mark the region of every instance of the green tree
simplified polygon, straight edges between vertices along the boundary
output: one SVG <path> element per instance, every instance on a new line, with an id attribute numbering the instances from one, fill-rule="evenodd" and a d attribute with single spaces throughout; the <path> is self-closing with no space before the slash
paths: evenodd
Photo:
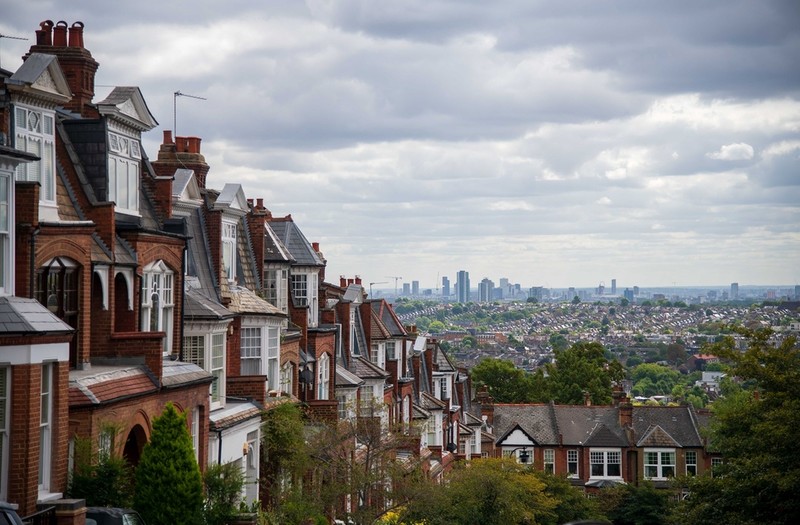
<path id="1" fill-rule="evenodd" d="M 487 358 L 479 362 L 470 372 L 473 383 L 476 387 L 486 386 L 489 393 L 496 402 L 503 403 L 518 403 L 535 401 L 542 395 L 537 390 L 537 380 L 533 375 L 518 368 L 511 360 Z"/>
<path id="2" fill-rule="evenodd" d="M 751 389 L 736 388 L 729 382 L 724 389 L 724 396 L 712 405 L 713 415 L 710 428 L 710 445 L 724 456 L 724 464 L 715 469 L 714 476 L 701 476 L 689 481 L 690 497 L 685 500 L 679 514 L 681 523 L 702 525 L 716 523 L 730 523 L 739 525 L 762 524 L 787 524 L 800 522 L 800 457 L 797 453 L 797 430 L 800 426 L 800 347 L 795 335 L 784 338 L 778 345 L 772 340 L 773 332 L 769 329 L 750 330 L 739 327 L 735 330 L 747 338 L 748 346 L 744 352 L 739 351 L 733 338 L 727 337 L 707 351 L 732 362 L 730 373 L 755 387 Z"/>
<path id="3" fill-rule="evenodd" d="M 270 507 L 279 507 L 281 501 L 290 489 L 292 480 L 298 479 L 305 471 L 309 462 L 304 432 L 305 426 L 305 419 L 302 411 L 296 404 L 287 402 L 274 407 L 265 413 L 262 429 L 262 450 L 260 467 L 262 485 L 268 495 L 268 500 L 266 504 Z"/>
<path id="4" fill-rule="evenodd" d="M 239 505 L 244 485 L 244 478 L 241 467 L 234 463 L 210 465 L 203 476 L 205 495 L 204 516 L 206 525 L 224 525 L 232 521 L 239 513 Z"/>
<path id="5" fill-rule="evenodd" d="M 430 484 L 412 499 L 402 514 L 401 521 L 408 523 L 423 522 L 429 525 L 449 525 L 454 523 L 470 525 L 558 524 L 558 516 L 555 511 L 559 501 L 546 493 L 546 484 L 527 467 L 505 459 L 485 459 L 458 463 L 450 474 L 447 484 Z"/>
<path id="6" fill-rule="evenodd" d="M 145 445 L 140 461 L 136 469 L 136 487 L 134 501 L 134 507 L 149 525 L 200 525 L 203 520 L 203 482 L 192 445 L 192 440 L 187 427 L 186 416 L 179 413 L 169 402 L 160 416 L 154 419 L 151 441 Z"/>
<path id="7" fill-rule="evenodd" d="M 560 333 L 550 334 L 549 343 L 555 352 L 559 351 L 564 350 L 569 346 L 569 342 L 563 334 Z"/>
<path id="8" fill-rule="evenodd" d="M 131 507 L 134 482 L 132 469 L 125 459 L 115 455 L 108 451 L 102 451 L 94 453 L 95 448 L 91 439 L 85 438 L 75 438 L 75 466 L 69 481 L 68 495 L 72 498 L 85 499 L 88 506 Z M 118 433 L 115 429 L 109 428 L 104 431 L 105 436 L 109 438 L 110 444 L 109 448 L 113 449 L 114 438 Z"/>
<path id="9" fill-rule="evenodd" d="M 580 304 L 581 301 L 578 295 L 575 295 L 572 300 L 571 303 L 575 305 Z"/>
<path id="10" fill-rule="evenodd" d="M 634 368 L 631 374 L 631 378 L 634 383 L 633 392 L 637 395 L 647 396 L 660 395 L 666 395 L 671 393 L 673 389 L 680 381 L 680 373 L 673 369 L 665 366 L 653 363 L 645 363 L 639 365 Z"/>
<path id="11" fill-rule="evenodd" d="M 598 342 L 577 342 L 567 349 L 556 353 L 556 363 L 547 365 L 548 377 L 548 385 L 551 399 L 557 403 L 568 404 L 580 404 L 584 402 L 584 392 L 588 392 L 593 404 L 610 404 L 612 383 L 625 377 L 622 365 L 616 359 L 610 362 L 606 360 L 604 347 Z"/>
<path id="12" fill-rule="evenodd" d="M 600 510 L 616 525 L 662 525 L 671 511 L 672 506 L 670 500 L 671 493 L 662 489 L 656 489 L 651 482 L 644 481 L 637 486 L 632 484 L 623 484 L 600 491 L 598 499 Z"/>
<path id="13" fill-rule="evenodd" d="M 441 321 L 437 320 L 433 320 L 429 325 L 428 330 L 432 333 L 439 333 L 444 332 L 446 328 L 445 324 Z"/>

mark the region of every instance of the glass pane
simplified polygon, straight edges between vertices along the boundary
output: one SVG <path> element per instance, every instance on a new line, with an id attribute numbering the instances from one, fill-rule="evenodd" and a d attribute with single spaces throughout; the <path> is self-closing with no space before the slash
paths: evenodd
<path id="1" fill-rule="evenodd" d="M 619 463 L 609 463 L 608 466 L 608 476 L 620 476 L 621 471 Z"/>

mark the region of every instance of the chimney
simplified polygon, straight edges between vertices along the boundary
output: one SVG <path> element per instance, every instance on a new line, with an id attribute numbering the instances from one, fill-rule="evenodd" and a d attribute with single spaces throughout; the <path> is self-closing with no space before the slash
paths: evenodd
<path id="1" fill-rule="evenodd" d="M 340 278 L 340 287 L 342 288 L 346 288 L 347 286 L 347 281 L 344 275 L 341 275 Z"/>
<path id="2" fill-rule="evenodd" d="M 315 252 L 319 252 L 319 242 L 312 242 L 312 247 Z"/>
<path id="3" fill-rule="evenodd" d="M 584 391 L 583 393 L 584 399 L 584 405 L 588 407 L 592 405 L 591 400 L 590 394 L 588 391 Z"/>
<path id="4" fill-rule="evenodd" d="M 66 21 L 59 21 L 53 26 L 52 21 L 46 20 L 40 23 L 40 29 L 36 31 L 36 45 L 31 47 L 28 54 L 23 57 L 24 61 L 32 53 L 50 54 L 56 56 L 67 80 L 73 98 L 69 103 L 65 104 L 65 108 L 78 113 L 87 118 L 96 118 L 100 115 L 92 105 L 95 83 L 95 75 L 99 65 L 92 57 L 91 53 L 84 47 L 83 32 L 84 24 L 79 21 L 74 23 L 69 28 Z M 52 41 L 50 35 L 52 27 Z M 69 31 L 69 44 L 67 37 Z"/>
<path id="5" fill-rule="evenodd" d="M 200 188 L 206 188 L 206 178 L 210 168 L 201 152 L 201 137 L 182 137 L 176 136 L 173 142 L 172 131 L 165 130 L 162 144 L 159 149 L 157 160 L 151 162 L 158 176 L 172 176 L 178 168 L 190 169 L 194 171 L 197 182 Z"/>
<path id="6" fill-rule="evenodd" d="M 362 284 L 362 280 L 361 280 L 360 276 L 355 276 L 355 284 L 360 285 Z"/>

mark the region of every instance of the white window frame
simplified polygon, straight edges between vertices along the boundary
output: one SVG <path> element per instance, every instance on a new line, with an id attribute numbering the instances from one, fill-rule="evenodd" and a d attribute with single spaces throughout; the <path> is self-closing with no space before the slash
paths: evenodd
<path id="1" fill-rule="evenodd" d="M 242 326 L 240 341 L 240 372 L 242 376 L 251 375 L 264 375 L 266 370 L 264 366 L 264 339 L 262 326 Z"/>
<path id="2" fill-rule="evenodd" d="M 0 295 L 13 295 L 14 291 L 14 244 L 11 240 L 14 218 L 13 214 L 14 206 L 14 193 L 10 175 L 3 172 L 0 176 Z"/>
<path id="3" fill-rule="evenodd" d="M 568 449 L 567 452 L 567 476 L 570 478 L 575 478 L 579 477 L 580 473 L 579 452 L 577 449 Z"/>
<path id="4" fill-rule="evenodd" d="M 677 456 L 675 448 L 645 448 L 643 457 L 644 463 L 644 476 L 646 479 L 661 480 L 665 480 L 675 476 L 677 471 L 676 468 L 676 460 Z"/>
<path id="5" fill-rule="evenodd" d="M 329 399 L 330 381 L 330 358 L 327 353 L 323 353 L 317 360 L 317 400 L 325 400 Z"/>
<path id="6" fill-rule="evenodd" d="M 190 416 L 191 431 L 192 443 L 193 449 L 195 453 L 195 458 L 199 465 L 200 459 L 200 446 L 199 448 L 200 440 L 200 432 L 199 419 L 200 409 L 197 407 L 193 407 Z"/>
<path id="7" fill-rule="evenodd" d="M 283 268 L 274 268 L 266 267 L 264 274 L 264 288 L 267 301 L 284 313 L 288 313 L 287 304 L 288 269 Z"/>
<path id="8" fill-rule="evenodd" d="M 53 413 L 53 372 L 54 364 L 45 362 L 41 366 L 40 400 L 39 445 L 39 458 L 38 489 L 40 498 L 50 492 L 52 462 L 52 435 Z"/>
<path id="9" fill-rule="evenodd" d="M 395 361 L 399 359 L 397 352 L 397 341 L 385 341 L 385 355 L 387 361 Z"/>
<path id="10" fill-rule="evenodd" d="M 10 367 L 6 366 L 0 366 L 0 500 L 7 501 L 8 466 L 9 464 L 9 440 L 10 410 Z"/>
<path id="11" fill-rule="evenodd" d="M 697 451 L 693 450 L 689 450 L 684 453 L 685 463 L 685 470 L 687 475 L 691 475 L 696 476 L 698 472 L 697 464 L 698 456 Z M 691 470 L 690 467 L 694 467 Z"/>
<path id="12" fill-rule="evenodd" d="M 226 278 L 230 281 L 235 281 L 236 277 L 237 255 L 237 224 L 231 221 L 223 220 L 222 225 L 221 239 L 222 247 L 222 262 L 223 272 Z"/>
<path id="13" fill-rule="evenodd" d="M 622 479 L 622 453 L 620 448 L 591 448 L 589 452 L 590 454 L 590 479 Z M 609 474 L 609 465 L 619 465 L 619 474 Z M 603 465 L 603 474 L 597 474 L 594 473 L 594 465 Z M 619 462 L 612 462 L 608 460 L 615 457 Z M 602 456 L 602 462 L 595 461 Z"/>
<path id="14" fill-rule="evenodd" d="M 56 206 L 55 157 L 55 111 L 15 104 L 14 108 L 15 128 L 15 148 L 39 156 L 40 160 L 28 163 L 21 163 L 16 170 L 16 179 L 22 181 L 35 181 L 41 183 L 40 202 L 45 203 L 52 207 Z"/>
<path id="15" fill-rule="evenodd" d="M 162 261 L 157 260 L 144 267 L 142 276 L 141 319 L 141 328 L 142 332 L 163 331 L 166 335 L 163 350 L 164 355 L 170 355 L 172 351 L 172 343 L 174 320 L 175 273 Z"/>
<path id="16" fill-rule="evenodd" d="M 268 386 L 269 390 L 280 391 L 281 387 L 280 352 L 280 328 L 277 326 L 266 326 L 266 370 L 268 378 Z"/>
<path id="17" fill-rule="evenodd" d="M 141 174 L 141 149 L 138 138 L 108 131 L 108 200 L 116 202 L 116 211 L 128 214 L 139 215 L 139 182 Z"/>
<path id="18" fill-rule="evenodd" d="M 714 472 L 716 471 L 715 470 L 724 463 L 723 459 L 719 457 L 712 457 L 711 460 L 711 477 L 715 477 L 719 476 L 719 474 Z"/>
<path id="19" fill-rule="evenodd" d="M 318 285 L 318 274 L 316 270 L 306 271 L 296 269 L 290 275 L 291 292 L 294 299 L 294 303 L 298 306 L 308 306 L 308 323 L 309 327 L 315 327 L 319 325 Z"/>
<path id="20" fill-rule="evenodd" d="M 555 472 L 555 453 L 554 449 L 543 449 L 543 463 L 545 473 L 554 474 Z"/>
<path id="21" fill-rule="evenodd" d="M 225 406 L 226 384 L 226 333 L 224 329 L 202 333 L 187 333 L 183 340 L 183 353 L 185 361 L 195 364 L 210 373 L 214 378 L 209 388 L 209 395 L 210 409 L 214 410 Z"/>
<path id="22" fill-rule="evenodd" d="M 292 394 L 293 390 L 294 366 L 291 361 L 288 361 L 281 366 L 280 377 L 280 391 L 287 394 Z"/>
<path id="23" fill-rule="evenodd" d="M 304 306 L 308 305 L 308 274 L 302 273 L 294 273 L 290 276 L 291 284 L 291 291 L 294 302 L 297 306 Z"/>

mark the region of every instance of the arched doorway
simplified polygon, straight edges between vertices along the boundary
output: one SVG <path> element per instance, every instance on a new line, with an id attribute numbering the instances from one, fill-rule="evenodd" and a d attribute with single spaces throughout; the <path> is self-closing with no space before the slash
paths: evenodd
<path id="1" fill-rule="evenodd" d="M 127 437 L 123 451 L 123 456 L 128 463 L 133 467 L 137 466 L 140 459 L 143 448 L 147 440 L 145 432 L 141 425 L 136 425 L 132 428 Z"/>
<path id="2" fill-rule="evenodd" d="M 114 312 L 115 316 L 114 327 L 115 332 L 130 332 L 135 331 L 135 325 L 134 312 L 129 309 L 130 302 L 128 281 L 122 273 L 116 273 L 114 280 Z"/>

